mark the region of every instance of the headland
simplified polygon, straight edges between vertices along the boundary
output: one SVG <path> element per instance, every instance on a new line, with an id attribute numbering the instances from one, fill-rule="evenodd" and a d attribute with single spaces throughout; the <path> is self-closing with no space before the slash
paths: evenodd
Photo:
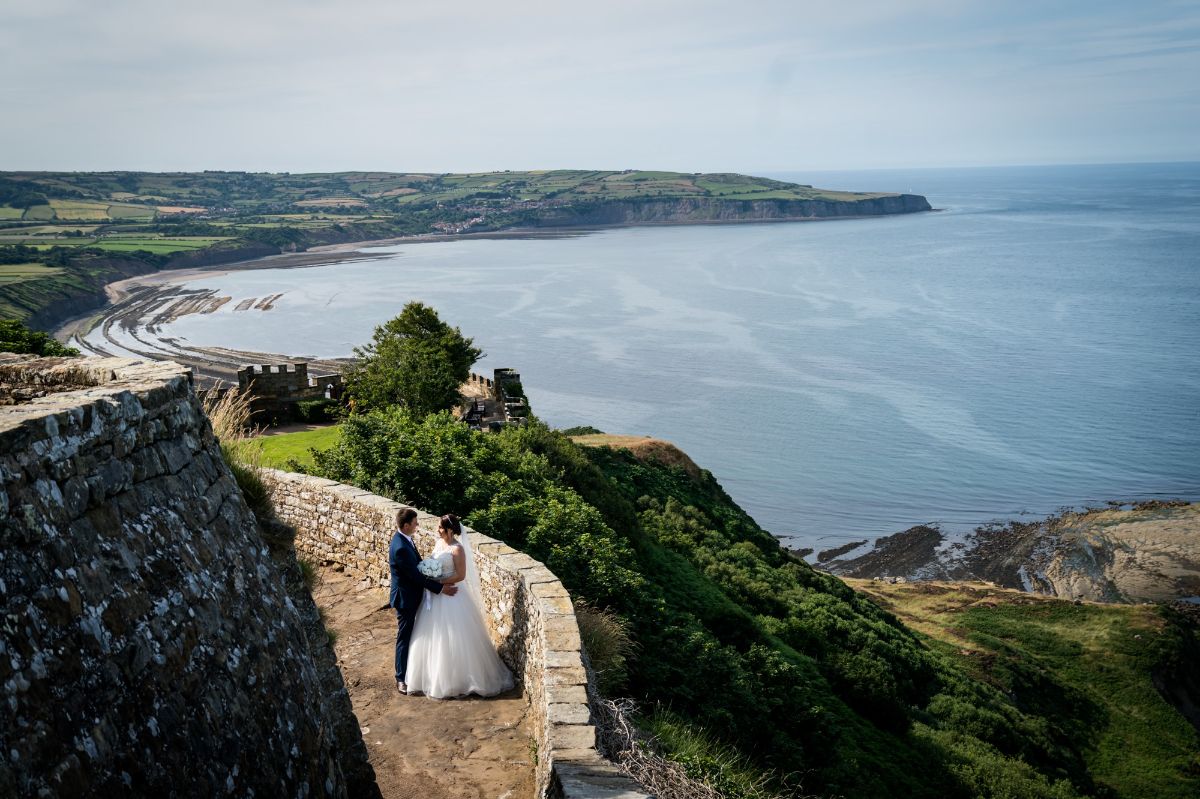
<path id="1" fill-rule="evenodd" d="M 283 173 L 0 172 L 0 314 L 43 329 L 102 307 L 108 299 L 104 286 L 115 281 L 159 271 L 232 264 L 284 253 L 311 253 L 324 246 L 469 234 L 540 233 L 637 225 L 798 221 L 879 216 L 932 210 L 927 200 L 919 195 L 878 192 L 847 192 L 742 175 L 636 171 L 556 170 L 459 174 L 360 172 L 294 175 Z"/>

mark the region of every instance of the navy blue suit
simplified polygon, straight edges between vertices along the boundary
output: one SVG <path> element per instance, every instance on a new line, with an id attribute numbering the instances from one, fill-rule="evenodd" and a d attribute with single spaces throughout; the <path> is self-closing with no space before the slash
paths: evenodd
<path id="1" fill-rule="evenodd" d="M 421 559 L 414 545 L 399 531 L 393 535 L 389 549 L 389 562 L 391 577 L 389 605 L 397 611 L 397 635 L 395 655 L 395 676 L 399 682 L 405 681 L 409 646 L 416 615 L 423 597 L 423 591 L 427 589 L 435 593 L 440 593 L 443 587 L 441 583 L 426 577 L 419 572 L 418 565 Z"/>

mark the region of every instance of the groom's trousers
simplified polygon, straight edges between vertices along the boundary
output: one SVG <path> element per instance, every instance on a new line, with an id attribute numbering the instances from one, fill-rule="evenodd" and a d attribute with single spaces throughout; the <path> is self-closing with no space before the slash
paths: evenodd
<path id="1" fill-rule="evenodd" d="M 395 650 L 395 674 L 398 681 L 405 682 L 408 659 L 409 649 L 417 608 L 415 607 L 410 610 L 406 608 L 397 610 L 397 636 Z"/>

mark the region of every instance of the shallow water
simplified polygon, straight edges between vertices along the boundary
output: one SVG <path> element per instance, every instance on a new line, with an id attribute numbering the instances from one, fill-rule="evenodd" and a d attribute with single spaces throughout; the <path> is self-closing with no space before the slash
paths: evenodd
<path id="1" fill-rule="evenodd" d="M 192 282 L 235 297 L 217 314 L 185 317 L 160 332 L 198 344 L 323 356 L 345 356 L 411 299 L 429 302 L 487 351 L 478 369 L 518 368 L 536 413 L 555 426 L 590 424 L 610 432 L 652 435 L 672 440 L 705 466 L 764 527 L 797 545 L 827 547 L 932 521 L 957 529 L 994 519 L 1113 499 L 1200 495 L 1200 164 L 834 173 L 777 176 L 832 188 L 910 191 L 925 194 L 941 213 L 817 223 L 632 228 L 565 238 L 468 240 L 380 247 L 378 260 L 300 269 L 244 271 Z M 233 312 L 237 300 L 285 291 L 272 311 Z"/>

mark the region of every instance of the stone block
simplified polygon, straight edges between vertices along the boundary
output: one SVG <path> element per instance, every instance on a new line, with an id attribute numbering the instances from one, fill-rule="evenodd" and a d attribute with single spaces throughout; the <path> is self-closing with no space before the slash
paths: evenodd
<path id="1" fill-rule="evenodd" d="M 544 673 L 544 681 L 547 686 L 556 685 L 586 685 L 587 681 L 586 673 L 583 667 L 579 666 L 553 667 L 546 667 Z"/>
<path id="2" fill-rule="evenodd" d="M 549 668 L 569 668 L 582 666 L 580 651 L 577 649 L 565 650 L 567 651 L 548 650 L 543 653 L 544 665 Z"/>
<path id="3" fill-rule="evenodd" d="M 532 595 L 540 598 L 544 597 L 548 598 L 553 597 L 570 597 L 569 593 L 559 580 L 546 570 L 552 579 L 539 582 L 534 582 L 526 581 Z"/>
<path id="4" fill-rule="evenodd" d="M 587 703 L 556 703 L 547 705 L 546 720 L 552 724 L 565 724 L 584 725 L 591 723 L 591 715 Z"/>
<path id="5" fill-rule="evenodd" d="M 537 600 L 539 612 L 545 615 L 567 615 L 574 619 L 574 607 L 569 595 L 558 596 L 542 597 Z"/>
<path id="6" fill-rule="evenodd" d="M 581 750 L 596 747 L 596 730 L 591 724 L 551 724 L 548 733 L 549 747 L 552 751 L 557 750 Z"/>
<path id="7" fill-rule="evenodd" d="M 546 704 L 586 704 L 588 701 L 586 689 L 583 685 L 546 685 L 544 691 Z"/>

